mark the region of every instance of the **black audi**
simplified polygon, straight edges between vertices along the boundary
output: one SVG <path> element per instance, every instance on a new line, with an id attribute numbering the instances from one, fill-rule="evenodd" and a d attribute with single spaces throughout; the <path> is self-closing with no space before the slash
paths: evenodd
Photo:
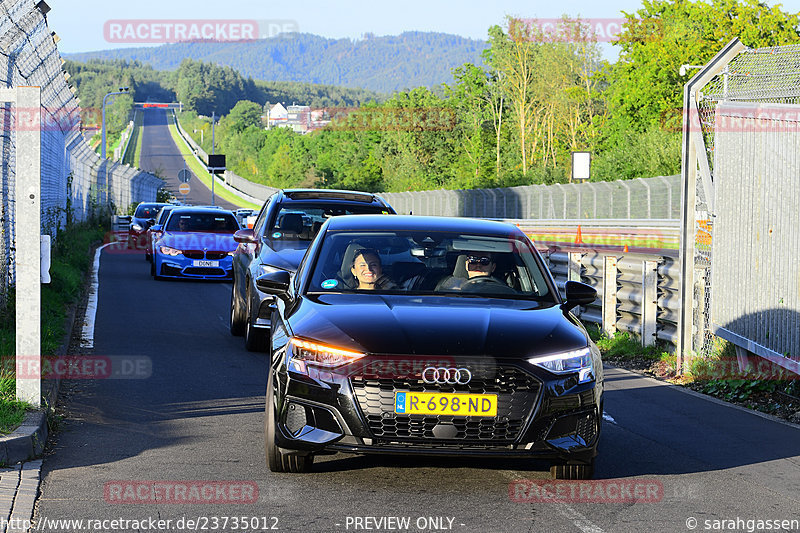
<path id="1" fill-rule="evenodd" d="M 315 455 L 333 453 L 425 455 L 536 458 L 550 460 L 555 478 L 584 479 L 592 476 L 602 417 L 603 376 L 599 351 L 570 309 L 596 300 L 593 288 L 577 282 L 567 282 L 563 299 L 542 258 L 528 238 L 515 226 L 498 222 L 462 218 L 360 215 L 329 218 L 313 241 L 295 275 L 286 271 L 266 272 L 256 280 L 259 290 L 277 295 L 270 336 L 271 365 L 266 390 L 265 436 L 266 462 L 273 472 L 301 472 L 310 469 Z"/>

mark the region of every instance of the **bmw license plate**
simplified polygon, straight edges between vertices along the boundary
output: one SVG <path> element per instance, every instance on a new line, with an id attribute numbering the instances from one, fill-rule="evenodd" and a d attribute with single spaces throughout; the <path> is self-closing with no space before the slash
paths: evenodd
<path id="1" fill-rule="evenodd" d="M 200 267 L 218 267 L 219 265 L 219 261 L 213 260 L 193 260 L 193 266 Z"/>
<path id="2" fill-rule="evenodd" d="M 443 415 L 464 416 L 495 417 L 497 413 L 497 394 L 438 393 L 399 391 L 395 395 L 395 413 L 402 414 Z"/>

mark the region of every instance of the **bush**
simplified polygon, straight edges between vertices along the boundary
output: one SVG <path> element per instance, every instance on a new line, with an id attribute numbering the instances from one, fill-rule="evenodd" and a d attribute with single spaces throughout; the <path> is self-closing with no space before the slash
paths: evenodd
<path id="1" fill-rule="evenodd" d="M 41 297 L 42 307 L 42 328 L 41 349 L 42 355 L 53 355 L 58 348 L 65 332 L 66 308 L 78 299 L 81 292 L 83 277 L 88 270 L 92 260 L 91 247 L 92 243 L 102 240 L 104 233 L 103 226 L 98 223 L 77 225 L 71 224 L 59 233 L 51 254 L 51 284 L 42 285 Z M 0 368 L 0 433 L 11 431 L 22 422 L 28 404 L 15 400 L 16 386 L 13 369 Z M 12 288 L 7 297 L 7 305 L 5 309 L 0 310 L 0 357 L 7 360 L 15 357 L 15 296 Z"/>

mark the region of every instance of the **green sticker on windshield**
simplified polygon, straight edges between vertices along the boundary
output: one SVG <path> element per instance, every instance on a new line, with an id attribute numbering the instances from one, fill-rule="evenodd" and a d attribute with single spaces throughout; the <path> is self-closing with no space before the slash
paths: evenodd
<path id="1" fill-rule="evenodd" d="M 272 238 L 276 239 L 280 238 L 282 234 L 279 232 L 275 232 L 272 234 Z"/>
<path id="2" fill-rule="evenodd" d="M 326 279 L 328 280 L 324 280 L 321 284 L 321 287 L 325 289 L 330 289 L 334 288 L 338 285 L 338 281 L 334 279 Z"/>

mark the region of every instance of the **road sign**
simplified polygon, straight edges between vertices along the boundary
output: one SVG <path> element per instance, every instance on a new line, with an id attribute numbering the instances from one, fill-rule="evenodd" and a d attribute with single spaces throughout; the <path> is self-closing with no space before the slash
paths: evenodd
<path id="1" fill-rule="evenodd" d="M 215 174 L 219 174 L 223 173 L 226 169 L 226 158 L 225 154 L 208 154 L 208 163 L 207 167 L 210 172 Z"/>
<path id="2" fill-rule="evenodd" d="M 190 185 L 187 183 L 181 183 L 179 187 L 179 192 L 184 195 L 189 194 L 189 193 L 191 189 Z"/>
<path id="3" fill-rule="evenodd" d="M 190 180 L 192 174 L 189 170 L 184 168 L 185 169 L 181 169 L 178 173 L 178 180 L 183 183 L 188 183 Z"/>

